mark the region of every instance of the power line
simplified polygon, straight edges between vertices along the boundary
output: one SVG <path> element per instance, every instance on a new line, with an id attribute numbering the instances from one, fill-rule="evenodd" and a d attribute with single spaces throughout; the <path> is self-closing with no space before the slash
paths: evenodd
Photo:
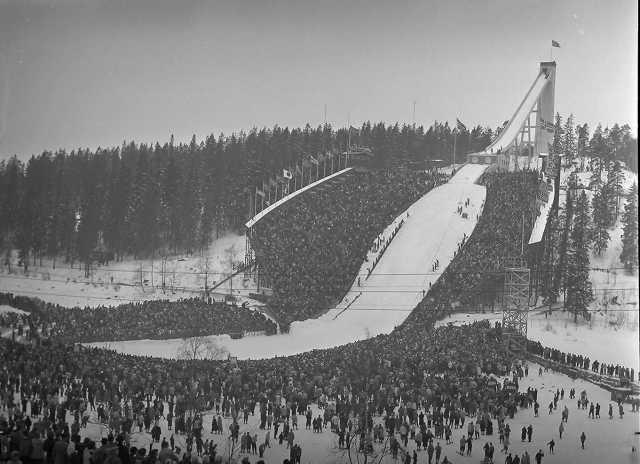
<path id="1" fill-rule="evenodd" d="M 48 292 L 44 292 L 35 290 L 20 290 L 20 293 L 29 294 L 51 296 L 57 296 L 73 298 L 81 298 L 101 300 L 123 300 L 128 302 L 160 301 L 158 300 L 151 300 L 143 298 L 109 297 L 99 297 L 95 296 Z M 347 311 L 355 310 L 360 311 L 387 311 L 410 312 L 417 308 L 423 302 L 421 301 L 414 305 L 405 307 L 394 306 L 364 307 L 349 307 Z M 588 309 L 579 312 L 598 313 L 627 312 L 638 312 L 638 308 L 622 309 L 624 308 L 614 309 L 609 307 L 605 310 L 601 309 Z M 496 314 L 493 312 L 470 308 L 463 311 L 456 311 L 451 314 Z M 543 307 L 538 307 L 528 310 L 531 312 L 538 310 L 542 312 L 548 311 Z M 571 313 L 569 310 L 553 309 L 553 312 L 561 311 Z M 623 288 L 617 290 L 638 290 L 635 288 Z M 330 308 L 329 311 L 337 308 Z M 198 292 L 203 291 L 199 288 Z M 500 306 L 498 303 L 496 306 Z"/>
<path id="2" fill-rule="evenodd" d="M 355 287 L 353 291 L 349 290 L 348 293 L 419 293 L 423 290 L 423 284 L 407 285 L 391 285 L 379 284 L 381 285 L 368 284 L 365 282 L 363 286 Z M 4 275 L 3 278 L 25 281 L 49 282 L 68 284 L 104 286 L 122 286 L 134 288 L 145 288 L 139 285 L 119 282 L 110 283 L 106 282 L 79 281 L 55 279 L 34 278 L 26 276 L 12 275 Z M 638 290 L 638 287 L 593 287 L 593 291 L 617 291 Z M 173 290 L 192 291 L 205 291 L 204 287 L 178 286 L 165 285 L 165 289 Z M 377 274 L 388 276 L 416 276 L 439 275 L 443 273 L 415 274 L 388 273 L 390 274 Z M 242 291 L 259 291 L 261 287 L 253 286 L 242 287 Z M 462 275 L 475 272 L 469 271 L 464 273 L 460 272 L 451 272 L 450 275 Z M 496 293 L 492 290 L 475 292 L 480 295 L 490 293 Z M 489 274 L 502 275 L 504 272 L 497 272 L 487 271 L 483 274 Z M 155 289 L 162 289 L 162 286 L 156 285 L 147 287 Z M 407 289 L 407 287 L 414 287 L 415 289 Z M 383 289 L 381 290 L 372 290 L 374 289 Z"/>
<path id="3" fill-rule="evenodd" d="M 154 269 L 154 273 L 161 275 L 203 275 L 213 276 L 217 275 L 228 276 L 234 272 L 194 271 L 177 271 Z M 356 274 L 356 276 L 368 276 L 372 275 L 381 276 L 421 276 L 440 275 L 445 272 L 446 268 L 442 271 L 438 271 L 418 273 L 374 273 L 370 274 L 366 272 Z M 496 274 L 502 274 L 505 272 L 499 269 L 469 268 L 453 271 L 448 271 L 449 274 L 457 275 L 473 273 Z M 151 273 L 151 267 L 146 268 L 132 269 L 95 269 L 94 272 L 98 272 L 109 273 L 113 272 L 136 273 Z M 629 268 L 623 267 L 610 267 L 606 268 L 590 267 L 585 269 L 597 272 L 604 272 L 634 270 L 640 269 L 637 265 Z M 554 270 L 536 269 L 535 272 L 540 273 L 550 273 L 557 272 Z M 0 274 L 0 276 L 10 276 L 21 277 L 16 274 Z M 33 272 L 42 273 L 50 273 L 50 271 L 40 270 Z M 25 278 L 30 278 L 26 275 Z"/>

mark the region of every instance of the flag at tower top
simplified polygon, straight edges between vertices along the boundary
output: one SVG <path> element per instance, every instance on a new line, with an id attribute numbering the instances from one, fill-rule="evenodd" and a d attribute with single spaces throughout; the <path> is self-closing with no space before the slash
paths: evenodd
<path id="1" fill-rule="evenodd" d="M 552 40 L 552 47 L 555 47 L 560 48 L 560 46 L 559 42 L 558 42 L 554 40 Z"/>

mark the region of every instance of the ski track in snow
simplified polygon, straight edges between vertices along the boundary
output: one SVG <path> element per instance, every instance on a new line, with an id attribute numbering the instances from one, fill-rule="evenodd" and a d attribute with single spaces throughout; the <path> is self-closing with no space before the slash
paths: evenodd
<path id="1" fill-rule="evenodd" d="M 227 335 L 210 337 L 240 359 L 260 359 L 294 354 L 315 349 L 328 348 L 353 342 L 389 332 L 403 321 L 422 298 L 422 290 L 426 291 L 446 268 L 464 235 L 469 237 L 475 226 L 486 194 L 486 188 L 475 183 L 487 167 L 486 165 L 466 165 L 447 183 L 433 189 L 410 206 L 399 218 L 407 218 L 368 279 L 362 278 L 360 287 L 355 283 L 341 303 L 319 318 L 293 323 L 289 334 L 249 337 L 233 341 Z M 181 339 L 165 340 L 136 340 L 88 344 L 92 346 L 106 346 L 117 351 L 130 354 L 173 357 L 182 343 Z M 471 205 L 463 210 L 469 214 L 465 220 L 457 212 L 457 207 L 463 205 L 468 197 Z M 431 266 L 437 258 L 441 262 L 437 273 L 431 273 Z M 344 312 L 345 307 L 362 291 L 361 296 Z M 364 263 L 363 270 L 369 264 Z"/>

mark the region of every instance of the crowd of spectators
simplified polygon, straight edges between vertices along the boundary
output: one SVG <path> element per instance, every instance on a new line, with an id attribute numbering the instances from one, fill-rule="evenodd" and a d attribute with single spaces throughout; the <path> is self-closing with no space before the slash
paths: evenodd
<path id="1" fill-rule="evenodd" d="M 35 336 L 58 339 L 67 342 L 91 342 L 142 339 L 158 339 L 183 338 L 206 335 L 228 334 L 261 331 L 271 334 L 276 333 L 276 324 L 260 312 L 242 306 L 214 301 L 208 302 L 198 298 L 181 299 L 176 301 L 160 300 L 132 302 L 112 307 L 80 307 L 68 308 L 38 300 L 7 294 L 0 294 L 0 304 L 5 304 L 29 312 L 25 314 L 8 312 L 0 315 L 0 326 L 8 327 L 16 331 L 16 335 L 31 338 Z"/>
<path id="2" fill-rule="evenodd" d="M 255 225 L 252 240 L 256 261 L 273 292 L 269 305 L 283 327 L 294 321 L 316 317 L 336 303 L 345 295 L 379 234 L 412 203 L 434 187 L 446 181 L 447 176 L 437 171 L 378 170 L 365 172 L 350 172 L 333 180 L 327 185 L 317 187 L 293 199 L 264 218 Z"/>
<path id="3" fill-rule="evenodd" d="M 607 364 L 596 360 L 592 361 L 589 357 L 580 354 L 566 353 L 556 349 L 543 346 L 540 342 L 528 341 L 528 350 L 532 353 L 565 366 L 590 371 L 596 374 L 634 381 L 636 380 L 634 369 L 611 363 Z"/>

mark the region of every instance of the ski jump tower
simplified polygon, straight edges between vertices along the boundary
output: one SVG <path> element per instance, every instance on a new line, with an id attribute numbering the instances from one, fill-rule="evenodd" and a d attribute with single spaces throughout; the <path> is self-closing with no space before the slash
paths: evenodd
<path id="1" fill-rule="evenodd" d="M 491 164 L 505 170 L 514 170 L 531 165 L 532 158 L 548 153 L 548 145 L 553 141 L 554 129 L 554 111 L 556 62 L 541 62 L 538 74 L 512 117 L 496 138 L 484 151 L 467 155 L 467 162 L 475 164 Z"/>

